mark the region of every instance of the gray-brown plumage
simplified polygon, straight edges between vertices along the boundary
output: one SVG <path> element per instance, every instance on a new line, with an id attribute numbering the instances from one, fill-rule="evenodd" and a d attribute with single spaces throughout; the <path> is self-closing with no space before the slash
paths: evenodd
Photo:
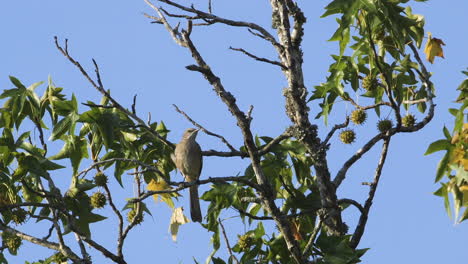
<path id="1" fill-rule="evenodd" d="M 202 166 L 202 157 L 201 148 L 195 140 L 199 130 L 192 128 L 190 128 L 185 131 L 183 136 L 181 140 L 177 145 L 174 152 L 174 162 L 177 168 L 182 174 L 187 182 L 191 182 L 196 181 L 200 177 Z M 197 222 L 202 222 L 202 217 L 198 194 L 198 186 L 193 186 L 189 188 L 190 198 L 190 209 L 191 217 L 192 221 Z"/>

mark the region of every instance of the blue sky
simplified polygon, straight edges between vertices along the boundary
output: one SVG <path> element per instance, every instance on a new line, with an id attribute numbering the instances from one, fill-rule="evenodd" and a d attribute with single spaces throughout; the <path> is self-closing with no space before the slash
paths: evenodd
<path id="1" fill-rule="evenodd" d="M 70 53 L 92 72 L 91 58 L 95 58 L 100 66 L 104 85 L 124 105 L 130 107 L 133 95 L 137 94 L 137 112 L 144 118 L 150 112 L 154 120 L 163 120 L 171 131 L 170 140 L 178 141 L 184 129 L 191 125 L 173 110 L 172 104 L 176 104 L 209 130 L 222 134 L 235 146 L 240 147 L 243 142 L 234 119 L 203 78 L 196 73 L 187 71 L 184 67 L 193 62 L 187 50 L 176 45 L 162 27 L 151 23 L 141 14 L 153 12 L 141 1 L 62 1 L 54 0 L 32 1 L 17 0 L 0 2 L 0 88 L 6 89 L 12 88 L 7 75 L 14 75 L 26 84 L 44 80 L 50 75 L 57 86 L 64 86 L 66 94 L 74 93 L 81 103 L 87 100 L 98 101 L 100 97 L 69 62 L 54 48 L 53 37 L 68 38 Z M 441 1 L 413 4 L 413 12 L 425 15 L 427 30 L 447 44 L 444 50 L 446 59 L 437 58 L 433 65 L 427 65 L 437 89 L 435 118 L 425 129 L 413 134 L 396 136 L 392 141 L 388 158 L 361 246 L 371 248 L 363 259 L 363 263 L 455 263 L 465 258 L 467 224 L 454 225 L 444 212 L 443 201 L 431 194 L 438 187 L 434 183 L 434 173 L 440 155 L 422 156 L 429 143 L 441 137 L 443 124 L 451 128 L 452 119 L 447 111 L 456 97 L 456 87 L 464 78 L 460 72 L 468 66 L 466 23 L 467 0 Z M 265 57 L 274 58 L 274 50 L 264 42 L 251 36 L 245 29 L 228 30 L 224 26 L 216 25 L 208 28 L 195 28 L 192 37 L 206 60 L 223 79 L 224 86 L 236 96 L 240 107 L 246 111 L 249 105 L 254 105 L 252 129 L 254 134 L 274 136 L 282 132 L 289 122 L 284 112 L 282 91 L 285 81 L 279 69 L 249 59 L 238 53 L 228 50 L 229 46 L 245 48 Z M 132 232 L 125 247 L 128 263 L 138 263 L 143 260 L 161 263 L 193 263 L 192 257 L 203 262 L 212 249 L 209 243 L 210 234 L 196 224 L 191 223 L 181 227 L 178 243 L 172 242 L 168 231 L 170 211 L 166 205 L 149 202 L 153 217 Z M 337 52 L 337 43 L 327 41 L 337 25 L 333 18 L 319 18 L 327 1 L 303 1 L 299 1 L 308 19 L 303 47 L 305 80 L 309 90 L 325 80 L 331 54 Z M 227 1 L 213 0 L 213 9 L 216 14 L 239 20 L 255 21 L 269 29 L 271 16 L 268 1 L 251 1 L 247 0 Z M 350 171 L 339 195 L 361 201 L 366 198 L 367 188 L 360 183 L 369 180 L 375 167 L 378 148 L 366 156 Z M 205 158 L 202 177 L 230 176 L 244 172 L 246 161 L 238 159 Z M 333 174 L 374 132 L 372 123 L 368 129 L 356 129 L 359 138 L 355 144 L 347 147 L 333 140 L 329 160 Z M 93 238 L 114 248 L 115 229 L 108 223 L 92 226 Z M 26 260 L 36 260 L 50 252 L 25 243 L 18 256 L 13 258 L 11 263 L 22 263 Z M 231 245 L 236 242 L 236 230 L 249 230 L 235 218 L 225 222 L 230 234 Z M 199 141 L 203 149 L 225 149 L 219 141 L 200 134 Z M 126 179 L 124 190 L 113 183 L 112 187 L 122 200 L 133 193 L 130 179 Z M 353 109 L 348 105 L 336 105 L 337 114 L 329 119 L 331 124 L 342 121 L 345 113 Z M 46 226 L 39 225 L 26 227 L 27 232 L 43 236 Z M 65 171 L 54 175 L 63 187 L 69 186 L 69 177 Z M 357 214 L 351 210 L 345 214 L 345 221 L 353 227 Z M 93 259 L 98 263 L 110 263 L 96 252 Z M 320 120 L 316 120 L 322 135 L 329 130 Z M 188 208 L 188 201 L 183 197 L 177 205 Z M 219 254 L 225 257 L 227 253 L 223 244 Z M 195 1 L 198 7 L 204 6 L 207 1 Z M 109 212 L 102 210 L 102 214 L 112 217 Z M 229 218 L 232 214 L 227 213 L 222 217 Z M 174 179 L 182 180 L 178 173 Z"/>

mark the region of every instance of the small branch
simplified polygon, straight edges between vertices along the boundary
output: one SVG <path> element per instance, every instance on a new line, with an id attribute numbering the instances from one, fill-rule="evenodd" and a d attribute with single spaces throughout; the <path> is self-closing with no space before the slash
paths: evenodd
<path id="1" fill-rule="evenodd" d="M 242 209 L 233 207 L 236 210 L 242 215 L 244 215 L 254 220 L 274 220 L 273 217 L 269 216 L 256 216 L 252 214 L 251 214 L 246 211 Z"/>
<path id="2" fill-rule="evenodd" d="M 364 213 L 364 209 L 362 205 L 356 201 L 351 199 L 345 198 L 341 199 L 339 199 L 338 202 L 339 205 L 344 204 L 349 204 L 354 206 L 362 213 L 360 214 Z"/>
<path id="3" fill-rule="evenodd" d="M 66 257 L 70 257 L 69 252 L 68 252 L 65 250 L 66 246 L 64 241 L 62 232 L 58 222 L 58 219 L 57 210 L 52 210 L 53 216 L 53 221 L 54 229 L 56 230 L 57 236 L 59 242 L 60 250 Z"/>
<path id="4" fill-rule="evenodd" d="M 349 123 L 350 118 L 348 117 L 350 116 L 346 116 L 346 119 L 344 123 L 335 125 L 332 129 L 328 134 L 326 138 L 321 145 L 322 145 L 323 148 L 327 147 L 329 141 L 333 135 L 336 131 L 336 130 L 347 127 Z"/>
<path id="5" fill-rule="evenodd" d="M 231 257 L 235 262 L 235 263 L 239 264 L 239 260 L 233 255 L 232 250 L 230 246 L 229 240 L 228 240 L 224 226 L 222 223 L 221 219 L 218 219 L 218 223 L 219 223 L 222 229 L 223 236 L 225 240 L 226 244 L 229 254 Z"/>
<path id="6" fill-rule="evenodd" d="M 65 246 L 62 251 L 59 244 L 52 242 L 49 241 L 45 239 L 41 239 L 21 232 L 15 229 L 9 227 L 0 222 L 0 230 L 4 231 L 5 232 L 13 234 L 19 237 L 23 240 L 25 240 L 38 245 L 57 251 L 61 251 L 61 252 L 65 251 L 67 256 L 76 263 L 81 263 L 85 264 L 87 262 L 85 262 L 81 259 L 69 248 Z"/>
<path id="7" fill-rule="evenodd" d="M 191 118 L 185 112 L 180 109 L 177 105 L 173 104 L 173 105 L 177 112 L 181 114 L 190 122 L 195 126 L 200 129 L 205 133 L 208 135 L 219 138 L 231 151 L 231 152 L 235 152 L 237 151 L 224 137 L 209 131 L 202 126 Z"/>
<path id="8" fill-rule="evenodd" d="M 54 229 L 54 224 L 52 224 L 48 231 L 47 235 L 42 238 L 42 240 L 48 240 L 51 236 Z"/>
<path id="9" fill-rule="evenodd" d="M 392 106 L 391 103 L 387 102 L 380 102 L 376 104 L 372 105 L 364 106 L 362 106 L 358 104 L 350 97 L 343 99 L 349 102 L 354 106 L 359 109 L 364 110 L 373 109 L 382 106 L 387 106 L 391 107 Z"/>
<path id="10" fill-rule="evenodd" d="M 90 264 L 90 257 L 86 250 L 86 248 L 83 242 L 83 241 L 80 236 L 76 233 L 75 232 L 75 237 L 79 245 L 82 256 L 84 260 L 88 260 Z"/>
<path id="11" fill-rule="evenodd" d="M 116 108 L 115 106 L 111 105 L 106 105 L 96 104 L 86 103 L 82 103 L 83 105 L 91 107 L 103 108 L 107 109 L 111 109 Z"/>
<path id="12" fill-rule="evenodd" d="M 375 136 L 371 139 L 360 149 L 344 163 L 342 167 L 338 172 L 335 177 L 333 181 L 333 183 L 337 189 L 345 178 L 347 172 L 350 167 L 366 153 L 378 142 L 385 137 L 385 133 L 379 133 L 379 134 Z M 389 131 L 388 130 L 389 135 L 394 135 L 392 134 L 396 133 L 396 129 L 394 128 Z"/>
<path id="13" fill-rule="evenodd" d="M 373 201 L 378 185 L 381 175 L 382 169 L 385 163 L 388 151 L 388 147 L 390 142 L 390 137 L 386 137 L 384 140 L 381 154 L 375 173 L 374 179 L 370 188 L 367 200 L 366 201 L 358 223 L 356 227 L 350 242 L 350 247 L 355 248 L 357 247 L 360 241 L 365 229 L 368 217 L 369 212 L 372 205 Z"/>
<path id="14" fill-rule="evenodd" d="M 133 102 L 131 107 L 132 111 L 133 114 L 136 115 L 136 101 L 137 95 L 135 94 L 133 98 Z"/>
<path id="15" fill-rule="evenodd" d="M 225 183 L 231 181 L 239 182 L 253 188 L 258 191 L 262 191 L 263 189 L 259 184 L 254 183 L 247 179 L 237 176 L 230 177 L 209 177 L 208 179 L 195 181 L 191 182 L 172 182 L 168 181 L 167 183 L 172 186 L 178 186 L 178 187 L 171 189 L 156 191 L 151 191 L 145 192 L 139 197 L 130 200 L 129 202 L 136 203 L 142 201 L 151 196 L 155 194 L 163 194 L 174 193 L 188 188 L 192 186 L 198 185 L 202 185 L 210 183 Z"/>
<path id="16" fill-rule="evenodd" d="M 313 230 L 311 235 L 306 245 L 303 250 L 303 254 L 304 256 L 308 256 L 308 253 L 312 247 L 317 236 L 322 226 L 322 222 L 320 218 L 318 218 L 317 223 Z"/>
<path id="17" fill-rule="evenodd" d="M 250 218 L 254 220 L 275 220 L 275 218 L 271 216 L 257 216 L 250 213 L 242 209 L 234 207 L 232 207 L 242 215 L 248 216 Z M 286 215 L 282 215 L 281 218 L 286 219 L 295 218 L 299 216 L 305 215 L 309 215 L 312 213 L 316 213 L 317 210 L 313 209 L 308 209 L 306 210 L 302 210 L 301 212 L 297 213 L 290 214 Z"/>
<path id="18" fill-rule="evenodd" d="M 391 76 L 388 76 L 388 75 L 381 64 L 379 59 L 380 57 L 377 52 L 372 36 L 371 27 L 369 26 L 367 27 L 368 31 L 368 37 L 369 43 L 371 47 L 376 65 L 378 69 L 383 76 L 386 84 L 384 87 L 384 89 L 390 102 L 391 106 L 394 110 L 397 123 L 396 127 L 397 127 L 398 130 L 401 126 L 401 116 L 400 109 L 393 97 L 391 84 L 392 86 L 392 82 Z M 370 25 L 370 21 L 367 21 L 368 25 Z"/>
<path id="19" fill-rule="evenodd" d="M 194 14 L 203 19 L 211 22 L 211 24 L 218 23 L 226 24 L 227 25 L 237 27 L 243 27 L 259 32 L 263 37 L 265 39 L 272 43 L 273 45 L 277 45 L 275 38 L 264 28 L 256 24 L 242 21 L 238 21 L 227 19 L 208 13 L 202 11 L 194 8 L 193 6 L 191 7 L 181 5 L 169 0 L 157 0 L 160 2 L 165 3 L 169 5 L 177 8 L 184 11 Z M 156 11 L 159 13 L 159 9 L 147 0 L 144 1 Z M 166 19 L 161 18 L 162 21 Z"/>
<path id="20" fill-rule="evenodd" d="M 427 98 L 420 98 L 422 99 L 412 100 L 405 100 L 404 99 L 403 104 L 416 104 L 428 102 L 430 100 Z"/>
<path id="21" fill-rule="evenodd" d="M 110 206 L 116 216 L 117 216 L 118 220 L 118 229 L 117 248 L 117 256 L 120 258 L 124 257 L 123 256 L 122 250 L 122 246 L 123 226 L 123 217 L 122 215 L 115 205 L 109 188 L 106 182 L 103 187 L 106 193 L 108 200 Z"/>
<path id="22" fill-rule="evenodd" d="M 252 54 L 241 48 L 237 48 L 229 47 L 229 49 L 236 51 L 238 51 L 246 55 L 251 58 L 255 59 L 255 60 L 267 63 L 281 67 L 284 70 L 288 69 L 287 68 L 286 66 L 279 62 L 256 56 Z"/>
<path id="23" fill-rule="evenodd" d="M 291 137 L 291 132 L 289 128 L 287 130 L 277 137 L 272 140 L 261 148 L 258 152 L 259 155 L 262 156 L 270 151 L 271 149 L 282 141 Z"/>
<path id="24" fill-rule="evenodd" d="M 75 65 L 85 78 L 89 81 L 91 85 L 110 101 L 112 105 L 133 119 L 151 135 L 158 139 L 170 148 L 174 148 L 174 144 L 168 141 L 163 137 L 161 136 L 155 131 L 148 126 L 146 124 L 142 119 L 125 108 L 116 101 L 104 88 L 101 79 L 98 65 L 94 59 L 92 60 L 95 67 L 95 71 L 97 79 L 97 84 L 89 75 L 79 62 L 74 59 L 68 52 L 68 40 L 65 40 L 65 48 L 59 45 L 57 36 L 54 37 L 56 47 L 71 63 Z"/>
<path id="25" fill-rule="evenodd" d="M 163 173 L 159 171 L 156 167 L 146 164 L 138 160 L 133 159 L 119 158 L 112 158 L 110 159 L 98 161 L 94 163 L 84 170 L 80 172 L 75 176 L 78 177 L 82 175 L 85 175 L 90 171 L 95 168 L 107 163 L 110 163 L 118 161 L 129 162 L 134 163 L 144 168 L 149 171 L 155 172 L 164 179 L 163 174 Z"/>
<path id="26" fill-rule="evenodd" d="M 142 213 L 140 203 L 136 203 L 136 212 L 135 216 L 127 226 L 124 230 L 120 239 L 119 238 L 118 251 L 121 254 L 124 242 L 131 229 L 137 225 L 138 221 L 138 216 Z M 141 185 L 140 178 L 139 174 L 135 174 L 134 176 L 137 187 L 137 197 L 141 197 Z M 135 168 L 137 172 L 138 170 L 139 169 Z"/>
<path id="27" fill-rule="evenodd" d="M 10 209 L 15 208 L 28 206 L 41 207 L 46 207 L 54 209 L 59 210 L 62 212 L 67 212 L 61 206 L 57 205 L 50 204 L 46 203 L 30 202 L 21 202 L 23 203 L 8 204 L 4 204 L 0 206 L 0 210 L 6 209 Z"/>
<path id="28" fill-rule="evenodd" d="M 33 121 L 33 122 L 38 130 L 39 132 L 39 137 L 42 147 L 44 150 L 44 154 L 43 156 L 45 157 L 47 153 L 47 144 L 45 142 L 44 137 L 44 133 L 42 127 L 40 123 L 40 120 L 37 120 L 35 117 Z"/>
<path id="29" fill-rule="evenodd" d="M 211 15 L 212 13 L 212 1 L 210 0 L 208 0 L 208 10 Z"/>

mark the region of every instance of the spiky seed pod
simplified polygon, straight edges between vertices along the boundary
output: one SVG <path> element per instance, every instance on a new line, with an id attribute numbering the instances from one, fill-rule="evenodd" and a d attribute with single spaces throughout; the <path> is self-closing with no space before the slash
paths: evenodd
<path id="1" fill-rule="evenodd" d="M 372 91 L 376 89 L 378 85 L 378 79 L 371 75 L 367 75 L 367 76 L 363 78 L 362 83 L 362 88 L 363 88 L 367 91 Z"/>
<path id="2" fill-rule="evenodd" d="M 102 186 L 106 185 L 108 181 L 108 177 L 103 173 L 102 172 L 98 172 L 94 177 L 94 183 L 98 186 Z"/>
<path id="3" fill-rule="evenodd" d="M 350 144 L 354 142 L 356 137 L 356 136 L 355 132 L 351 129 L 346 129 L 348 130 L 344 130 L 340 133 L 340 137 L 339 135 L 341 141 L 346 144 Z"/>
<path id="4" fill-rule="evenodd" d="M 20 225 L 24 223 L 26 219 L 27 216 L 27 212 L 23 209 L 21 208 L 17 208 L 19 209 L 12 210 L 12 216 L 11 216 L 13 221 L 18 225 Z"/>
<path id="5" fill-rule="evenodd" d="M 135 224 L 140 224 L 143 220 L 143 214 L 141 211 L 137 216 L 137 210 L 135 209 L 133 209 L 129 211 L 127 215 L 127 220 L 128 222 L 132 222 L 135 218 Z"/>
<path id="6" fill-rule="evenodd" d="M 351 120 L 354 124 L 359 125 L 363 124 L 366 120 L 367 119 L 367 115 L 366 111 L 359 109 L 355 109 L 351 114 Z"/>
<path id="7" fill-rule="evenodd" d="M 101 192 L 95 192 L 91 197 L 91 206 L 95 208 L 102 208 L 106 205 L 107 201 L 105 194 L 104 194 Z"/>
<path id="8" fill-rule="evenodd" d="M 393 125 L 392 121 L 388 119 L 382 119 L 377 123 L 377 127 L 380 132 L 382 133 L 387 131 L 391 129 Z"/>
<path id="9" fill-rule="evenodd" d="M 22 239 L 16 235 L 5 232 L 3 232 L 2 237 L 3 242 L 4 240 L 4 245 L 6 245 L 9 250 L 11 254 L 16 255 L 17 250 L 18 250 L 22 243 Z"/>
<path id="10" fill-rule="evenodd" d="M 248 250 L 253 244 L 254 240 L 252 236 L 248 234 L 244 234 L 246 235 L 239 236 L 238 242 L 239 248 L 243 251 Z"/>
<path id="11" fill-rule="evenodd" d="M 408 114 L 402 118 L 402 123 L 404 127 L 410 127 L 414 126 L 416 120 L 414 115 L 410 114 Z"/>

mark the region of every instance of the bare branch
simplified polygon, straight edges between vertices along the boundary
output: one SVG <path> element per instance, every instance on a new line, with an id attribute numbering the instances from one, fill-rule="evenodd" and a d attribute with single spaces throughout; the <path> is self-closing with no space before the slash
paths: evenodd
<path id="1" fill-rule="evenodd" d="M 382 169 L 385 163 L 388 151 L 388 147 L 390 142 L 390 137 L 386 137 L 384 140 L 381 154 L 375 173 L 374 179 L 370 188 L 369 193 L 367 198 L 362 212 L 358 223 L 356 227 L 350 242 L 350 246 L 355 249 L 359 243 L 362 236 L 367 222 L 369 212 L 372 205 L 375 193 L 376 192 L 381 175 Z"/>
<path id="2" fill-rule="evenodd" d="M 367 152 L 379 141 L 385 137 L 385 133 L 379 133 L 379 134 L 375 136 L 371 139 L 360 149 L 344 163 L 342 167 L 338 172 L 336 175 L 334 181 L 333 179 L 333 184 L 338 188 L 343 180 L 345 179 L 346 175 L 348 169 Z M 393 135 L 396 131 L 396 129 L 392 129 L 393 133 L 388 134 Z"/>
<path id="3" fill-rule="evenodd" d="M 355 206 L 362 214 L 364 211 L 364 209 L 361 204 L 354 200 L 346 198 L 343 198 L 338 200 L 338 204 L 349 204 Z"/>
<path id="4" fill-rule="evenodd" d="M 123 254 L 122 253 L 122 246 L 123 226 L 123 217 L 122 215 L 115 205 L 109 188 L 106 182 L 103 187 L 106 193 L 107 199 L 111 208 L 116 216 L 117 216 L 118 222 L 118 229 L 117 248 L 117 256 L 121 258 L 122 258 Z"/>
<path id="5" fill-rule="evenodd" d="M 386 84 L 384 87 L 385 93 L 386 93 L 392 107 L 394 111 L 397 123 L 397 128 L 398 130 L 401 126 L 401 116 L 400 109 L 396 102 L 394 98 L 391 90 L 392 84 L 392 77 L 388 75 L 381 64 L 380 57 L 377 52 L 374 41 L 372 37 L 371 26 L 367 27 L 368 31 L 368 36 L 369 44 L 373 53 L 373 58 L 378 69 L 384 78 Z M 368 20 L 367 22 L 370 24 Z"/>
<path id="6" fill-rule="evenodd" d="M 350 116 L 346 116 L 346 119 L 344 123 L 335 125 L 332 129 L 328 134 L 326 138 L 322 143 L 321 145 L 325 148 L 328 144 L 329 141 L 333 135 L 336 131 L 336 130 L 347 127 L 349 123 L 350 118 L 348 117 Z"/>
<path id="7" fill-rule="evenodd" d="M 142 201 L 151 196 L 155 194 L 161 194 L 174 193 L 190 187 L 196 185 L 202 185 L 210 183 L 225 183 L 231 181 L 238 182 L 253 188 L 258 191 L 263 191 L 263 187 L 249 180 L 244 177 L 236 176 L 229 177 L 209 177 L 208 179 L 195 181 L 191 182 L 172 182 L 168 181 L 167 183 L 172 186 L 177 186 L 176 188 L 166 189 L 168 190 L 152 191 L 144 192 L 141 196 L 130 200 L 130 202 L 135 203 Z"/>
<path id="8" fill-rule="evenodd" d="M 359 109 L 364 110 L 373 109 L 382 106 L 392 106 L 391 103 L 387 102 L 380 102 L 373 105 L 363 106 L 360 105 L 355 102 L 352 98 L 348 97 L 343 99 L 349 102 L 354 106 Z"/>
<path id="9" fill-rule="evenodd" d="M 41 239 L 24 233 L 17 230 L 9 227 L 0 222 L 0 230 L 4 231 L 5 232 L 13 234 L 21 238 L 22 239 L 41 246 L 57 251 L 60 251 L 64 253 L 72 260 L 76 263 L 81 263 L 86 264 L 86 262 L 78 257 L 69 247 L 65 246 L 61 249 L 60 245 L 54 242 L 51 242 L 45 239 Z"/>
<path id="10" fill-rule="evenodd" d="M 82 256 L 84 260 L 88 260 L 91 264 L 90 260 L 90 257 L 83 242 L 83 241 L 80 236 L 76 233 L 75 232 L 75 237 L 79 245 Z"/>
<path id="11" fill-rule="evenodd" d="M 317 222 L 307 243 L 303 250 L 303 255 L 306 256 L 308 255 L 308 253 L 312 247 L 317 236 L 322 226 L 322 221 L 319 217 Z"/>
<path id="12" fill-rule="evenodd" d="M 94 104 L 86 103 L 82 103 L 83 105 L 91 107 L 103 108 L 107 109 L 111 109 L 116 108 L 115 106 L 111 105 L 106 105 Z"/>
<path id="13" fill-rule="evenodd" d="M 177 105 L 173 104 L 173 105 L 177 112 L 178 112 L 181 114 L 190 122 L 195 126 L 200 129 L 205 133 L 208 135 L 216 137 L 220 139 L 231 151 L 231 152 L 235 152 L 237 151 L 224 137 L 209 131 L 202 126 L 191 118 L 183 111 L 179 109 Z"/>
<path id="14" fill-rule="evenodd" d="M 272 64 L 280 67 L 285 70 L 287 67 L 281 63 L 277 61 L 275 61 L 260 57 L 254 55 L 241 48 L 237 48 L 229 47 L 229 49 L 236 51 L 238 51 L 246 55 L 251 58 L 255 59 L 255 60 Z"/>
<path id="15" fill-rule="evenodd" d="M 190 7 L 181 5 L 169 0 L 158 0 L 158 2 L 162 2 L 179 9 L 190 13 L 195 14 L 199 17 L 209 21 L 213 24 L 216 23 L 220 23 L 236 27 L 243 27 L 259 32 L 263 37 L 265 39 L 272 43 L 276 47 L 278 44 L 275 39 L 267 30 L 260 26 L 256 24 L 242 21 L 238 21 L 227 19 L 208 13 L 202 11 L 194 8 L 193 6 Z M 146 3 L 159 13 L 159 8 L 155 7 L 149 0 L 145 0 Z"/>
<path id="16" fill-rule="evenodd" d="M 221 219 L 218 219 L 218 223 L 219 223 L 222 229 L 222 233 L 225 240 L 226 244 L 229 254 L 234 261 L 239 264 L 239 260 L 233 255 L 232 250 L 229 243 L 224 226 L 222 223 Z"/>
<path id="17" fill-rule="evenodd" d="M 168 141 L 163 137 L 161 136 L 155 131 L 148 126 L 146 124 L 142 119 L 125 108 L 116 101 L 104 88 L 101 79 L 98 65 L 94 59 L 92 60 L 95 67 L 95 71 L 97 79 L 97 84 L 89 75 L 79 62 L 74 59 L 68 52 L 68 42 L 69 41 L 65 40 L 65 48 L 61 47 L 58 42 L 58 38 L 55 36 L 54 38 L 56 47 L 71 63 L 75 65 L 86 79 L 90 82 L 92 86 L 108 99 L 112 104 L 114 106 L 127 115 L 133 119 L 151 135 L 161 141 L 169 147 L 174 148 L 174 144 Z"/>
<path id="18" fill-rule="evenodd" d="M 82 175 L 85 175 L 90 171 L 95 168 L 107 163 L 113 163 L 111 162 L 121 161 L 134 163 L 150 171 L 155 172 L 160 176 L 164 179 L 164 177 L 163 173 L 159 171 L 156 167 L 146 164 L 138 160 L 133 159 L 119 158 L 112 158 L 105 160 L 97 161 L 90 165 L 89 167 L 82 171 L 77 174 L 76 177 L 78 177 Z"/>

